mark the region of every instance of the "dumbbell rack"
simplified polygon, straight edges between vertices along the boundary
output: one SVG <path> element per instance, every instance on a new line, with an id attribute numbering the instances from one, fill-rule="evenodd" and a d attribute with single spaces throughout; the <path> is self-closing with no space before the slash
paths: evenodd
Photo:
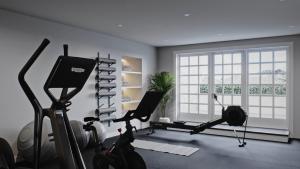
<path id="1" fill-rule="evenodd" d="M 112 97 L 116 96 L 116 92 L 111 90 L 115 89 L 117 84 L 112 82 L 116 80 L 116 76 L 111 74 L 116 71 L 116 68 L 112 66 L 116 64 L 116 60 L 110 58 L 110 54 L 108 54 L 108 58 L 101 58 L 99 52 L 98 55 L 96 59 L 97 63 L 96 68 L 97 73 L 95 78 L 96 82 L 95 86 L 96 90 L 97 108 L 95 111 L 95 115 L 99 118 L 101 122 L 107 122 L 109 127 L 111 122 L 111 121 L 116 118 L 116 116 L 112 114 L 116 111 L 116 107 L 113 107 L 114 103 L 111 103 L 111 101 Z M 106 99 L 107 103 L 102 103 Z"/>

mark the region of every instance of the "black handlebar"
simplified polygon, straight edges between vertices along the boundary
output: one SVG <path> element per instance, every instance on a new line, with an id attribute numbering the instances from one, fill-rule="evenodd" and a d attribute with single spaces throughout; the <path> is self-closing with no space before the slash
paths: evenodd
<path id="1" fill-rule="evenodd" d="M 34 169 L 39 169 L 39 162 L 40 152 L 41 142 L 42 122 L 44 114 L 43 113 L 43 109 L 38 100 L 31 89 L 28 84 L 25 80 L 25 76 L 28 71 L 33 64 L 47 46 L 50 42 L 48 39 L 44 39 L 38 48 L 26 63 L 19 73 L 18 78 L 20 84 L 24 92 L 32 105 L 34 109 L 35 116 L 34 117 L 34 164 Z"/>
<path id="2" fill-rule="evenodd" d="M 32 105 L 33 106 L 35 111 L 37 111 L 41 110 L 41 107 L 39 102 L 31 89 L 28 84 L 25 80 L 25 75 L 30 68 L 39 56 L 47 46 L 50 42 L 48 39 L 44 39 L 41 44 L 24 66 L 19 73 L 18 78 L 20 84 L 23 90 L 30 101 Z"/>

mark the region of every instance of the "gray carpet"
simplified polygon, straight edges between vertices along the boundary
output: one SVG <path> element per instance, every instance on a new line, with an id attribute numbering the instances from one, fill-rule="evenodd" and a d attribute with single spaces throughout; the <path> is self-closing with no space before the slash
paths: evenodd
<path id="1" fill-rule="evenodd" d="M 146 162 L 148 169 L 224 169 L 300 169 L 300 141 L 293 140 L 290 144 L 270 142 L 265 141 L 247 140 L 247 146 L 244 148 L 239 148 L 237 140 L 233 138 L 197 134 L 199 135 L 190 135 L 184 132 L 166 131 L 158 131 L 152 135 L 148 136 L 141 132 L 135 138 L 141 139 L 165 143 L 181 145 L 200 148 L 197 152 L 188 157 L 177 155 L 140 149 L 136 149 L 143 157 Z M 88 169 L 93 169 L 92 164 L 92 158 L 94 155 L 94 151 L 90 149 L 85 151 L 83 154 Z M 53 163 L 41 167 L 52 169 L 58 166 Z M 115 140 L 113 139 L 109 139 L 105 144 L 109 144 Z"/>
<path id="2" fill-rule="evenodd" d="M 207 169 L 300 169 L 300 141 L 293 141 L 289 144 L 261 141 L 247 140 L 247 146 L 244 148 L 239 148 L 237 141 L 233 138 L 215 136 L 205 135 L 189 135 L 189 133 L 168 131 L 156 131 L 155 134 L 148 136 L 143 135 L 136 137 L 140 139 L 153 140 L 159 142 L 189 146 L 198 147 L 200 150 L 188 157 L 181 156 L 164 153 L 148 151 L 139 149 L 138 152 L 141 153 L 146 162 L 149 169 L 196 169 L 200 168 Z"/>

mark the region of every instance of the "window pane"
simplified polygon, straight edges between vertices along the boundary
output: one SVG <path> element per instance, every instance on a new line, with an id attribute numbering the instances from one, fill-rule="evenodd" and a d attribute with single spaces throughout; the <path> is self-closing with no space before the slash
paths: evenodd
<path id="1" fill-rule="evenodd" d="M 262 94 L 263 95 L 272 95 L 273 93 L 273 86 L 271 85 L 263 85 L 261 86 Z"/>
<path id="2" fill-rule="evenodd" d="M 222 59 L 222 55 L 216 55 L 215 54 L 214 59 L 215 64 L 222 64 L 223 63 Z"/>
<path id="3" fill-rule="evenodd" d="M 216 65 L 215 68 L 215 72 L 213 73 L 218 74 L 222 74 L 223 72 L 222 68 L 223 70 L 222 65 Z"/>
<path id="4" fill-rule="evenodd" d="M 190 78 L 189 82 L 191 83 L 189 84 L 198 84 L 198 76 L 191 76 L 188 78 Z"/>
<path id="5" fill-rule="evenodd" d="M 183 75 L 188 75 L 188 67 L 180 67 L 180 74 Z"/>
<path id="6" fill-rule="evenodd" d="M 203 56 L 199 56 L 199 64 L 202 65 L 208 65 L 208 56 L 206 55 L 201 55 Z"/>
<path id="7" fill-rule="evenodd" d="M 180 88 L 180 93 L 188 93 L 188 85 L 181 85 Z"/>
<path id="8" fill-rule="evenodd" d="M 192 65 L 198 65 L 198 56 L 190 56 L 189 60 L 189 64 Z"/>
<path id="9" fill-rule="evenodd" d="M 277 74 L 285 74 L 286 72 L 286 63 L 275 63 L 274 68 L 274 72 Z"/>
<path id="10" fill-rule="evenodd" d="M 233 96 L 233 105 L 241 105 L 241 96 Z"/>
<path id="11" fill-rule="evenodd" d="M 232 96 L 224 96 L 223 98 L 224 100 L 223 101 L 225 105 L 232 105 Z"/>
<path id="12" fill-rule="evenodd" d="M 274 112 L 275 119 L 286 119 L 286 108 L 276 108 L 275 107 Z"/>
<path id="13" fill-rule="evenodd" d="M 286 81 L 286 75 L 280 74 L 275 74 L 274 76 L 275 80 L 274 83 L 277 84 L 286 84 L 287 79 Z"/>
<path id="14" fill-rule="evenodd" d="M 271 75 L 261 75 L 261 84 L 273 84 L 273 76 Z"/>
<path id="15" fill-rule="evenodd" d="M 188 113 L 189 112 L 188 108 L 188 104 L 180 104 L 180 112 L 184 113 Z"/>
<path id="16" fill-rule="evenodd" d="M 208 102 L 208 95 L 199 95 L 199 103 L 203 104 L 207 104 Z"/>
<path id="17" fill-rule="evenodd" d="M 223 78 L 223 83 L 226 84 L 232 84 L 232 76 L 230 75 L 224 75 Z"/>
<path id="18" fill-rule="evenodd" d="M 208 85 L 200 85 L 200 93 L 204 94 L 208 93 Z"/>
<path id="19" fill-rule="evenodd" d="M 233 65 L 233 74 L 241 74 L 241 65 Z"/>
<path id="20" fill-rule="evenodd" d="M 259 107 L 249 107 L 249 111 L 248 109 L 249 113 L 249 116 L 252 117 L 257 117 L 258 119 L 260 112 L 260 111 Z"/>
<path id="21" fill-rule="evenodd" d="M 218 100 L 222 105 L 223 103 L 223 95 L 218 95 Z M 215 104 L 217 104 L 219 103 L 215 101 Z"/>
<path id="22" fill-rule="evenodd" d="M 199 73 L 200 74 L 202 74 L 207 75 L 208 73 L 208 66 L 200 66 Z"/>
<path id="23" fill-rule="evenodd" d="M 275 95 L 281 96 L 285 96 L 286 94 L 286 86 L 284 85 L 276 85 L 275 88 Z"/>
<path id="24" fill-rule="evenodd" d="M 223 59 L 223 64 L 231 64 L 232 62 L 232 55 L 230 54 L 224 54 L 223 57 L 224 61 Z"/>
<path id="25" fill-rule="evenodd" d="M 249 64 L 249 73 L 259 73 L 260 71 L 259 64 Z"/>
<path id="26" fill-rule="evenodd" d="M 273 106 L 273 97 L 269 97 L 263 96 L 261 98 L 261 106 Z"/>
<path id="27" fill-rule="evenodd" d="M 276 51 L 274 52 L 274 56 L 275 62 L 283 62 L 281 61 L 285 62 L 286 60 L 286 51 L 284 50 L 280 51 Z"/>
<path id="28" fill-rule="evenodd" d="M 188 64 L 188 57 L 180 57 L 180 66 L 187 66 Z"/>
<path id="29" fill-rule="evenodd" d="M 249 52 L 248 57 L 249 55 L 249 63 L 253 63 L 260 62 L 260 57 L 259 52 Z"/>
<path id="30" fill-rule="evenodd" d="M 273 55 L 272 51 L 267 51 L 265 52 L 261 52 L 261 62 L 272 62 L 273 60 Z"/>
<path id="31" fill-rule="evenodd" d="M 192 66 L 191 68 L 190 66 L 189 73 L 191 75 L 196 75 L 200 72 L 198 72 L 198 67 L 196 66 Z"/>
<path id="32" fill-rule="evenodd" d="M 199 84 L 208 84 L 208 76 L 199 76 Z"/>
<path id="33" fill-rule="evenodd" d="M 180 76 L 180 84 L 188 84 L 188 76 Z"/>
<path id="34" fill-rule="evenodd" d="M 215 93 L 218 94 L 223 94 L 223 86 L 221 85 L 216 85 L 215 88 Z"/>
<path id="35" fill-rule="evenodd" d="M 233 84 L 241 84 L 241 75 L 233 75 Z"/>
<path id="36" fill-rule="evenodd" d="M 274 97 L 274 103 L 275 105 L 273 106 L 280 107 L 286 107 L 286 97 Z"/>
<path id="37" fill-rule="evenodd" d="M 188 100 L 188 95 L 185 95 L 181 94 L 180 97 L 180 102 L 182 103 L 186 103 L 190 100 Z"/>
<path id="38" fill-rule="evenodd" d="M 260 78 L 259 80 L 260 76 L 258 75 L 249 75 L 249 82 L 247 83 L 252 84 L 260 84 Z"/>
<path id="39" fill-rule="evenodd" d="M 241 63 L 241 53 L 236 53 L 234 54 L 233 55 L 233 63 Z"/>
<path id="40" fill-rule="evenodd" d="M 202 114 L 208 114 L 208 105 L 199 105 L 199 110 L 200 108 L 199 113 Z"/>
<path id="41" fill-rule="evenodd" d="M 198 92 L 198 85 L 190 85 L 189 88 L 189 93 L 196 94 L 198 94 L 199 90 Z"/>
<path id="42" fill-rule="evenodd" d="M 224 85 L 224 94 L 227 95 L 231 95 L 233 90 L 232 87 L 232 85 Z"/>
<path id="43" fill-rule="evenodd" d="M 273 72 L 273 65 L 271 64 L 261 64 L 261 73 L 265 73 L 272 74 Z"/>
<path id="44" fill-rule="evenodd" d="M 213 83 L 218 84 L 222 84 L 222 75 L 215 75 L 215 82 Z"/>
<path id="45" fill-rule="evenodd" d="M 260 97 L 258 96 L 249 96 L 249 97 L 248 101 L 250 106 L 259 106 L 260 104 Z"/>
<path id="46" fill-rule="evenodd" d="M 232 65 L 224 65 L 224 74 L 232 74 Z"/>
<path id="47" fill-rule="evenodd" d="M 198 95 L 189 95 L 189 102 L 192 103 L 198 103 Z"/>
<path id="48" fill-rule="evenodd" d="M 196 114 L 198 114 L 198 108 L 199 110 L 198 104 L 189 104 L 190 108 L 189 113 Z"/>
<path id="49" fill-rule="evenodd" d="M 236 95 L 241 95 L 241 86 L 239 85 L 233 85 L 233 94 Z"/>
<path id="50" fill-rule="evenodd" d="M 272 118 L 272 113 L 273 115 L 272 108 L 268 108 L 262 107 L 261 110 L 261 117 L 264 118 Z"/>
<path id="51" fill-rule="evenodd" d="M 222 115 L 222 107 L 219 105 L 215 105 L 215 113 L 213 114 L 218 115 Z"/>
<path id="52" fill-rule="evenodd" d="M 252 95 L 260 95 L 260 85 L 249 85 L 249 94 Z"/>

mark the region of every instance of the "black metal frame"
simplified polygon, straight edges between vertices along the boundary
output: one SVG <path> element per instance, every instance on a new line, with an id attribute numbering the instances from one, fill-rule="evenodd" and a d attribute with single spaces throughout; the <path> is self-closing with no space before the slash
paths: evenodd
<path id="1" fill-rule="evenodd" d="M 216 125 L 226 122 L 226 120 L 224 117 L 225 111 L 226 111 L 224 106 L 218 101 L 217 96 L 218 95 L 213 94 L 213 98 L 222 106 L 222 117 L 219 119 L 213 121 L 205 122 L 207 123 L 202 123 L 198 125 L 188 125 L 183 121 L 175 122 L 171 123 L 161 122 L 155 122 L 151 121 L 150 124 L 150 133 L 148 133 L 148 135 L 153 134 L 155 131 L 155 129 L 159 129 L 168 130 L 168 128 L 182 129 L 186 130 L 190 130 L 190 134 L 197 134 Z M 235 129 L 233 129 L 233 131 L 239 143 L 239 147 L 244 147 L 246 144 L 245 140 L 246 136 L 247 124 L 248 120 L 248 116 L 246 115 L 245 123 L 244 128 L 242 140 L 241 142 L 241 139 L 237 134 Z"/>
<path id="2" fill-rule="evenodd" d="M 149 120 L 152 114 L 159 103 L 163 96 L 163 92 L 154 92 L 148 91 L 142 99 L 136 110 L 128 111 L 124 117 L 118 119 L 114 119 L 113 122 L 126 122 L 126 130 L 123 134 L 119 128 L 120 135 L 118 139 L 111 147 L 107 148 L 103 147 L 103 146 L 98 137 L 96 129 L 92 124 L 96 121 L 100 121 L 99 117 L 87 117 L 83 119 L 88 124 L 84 125 L 84 129 L 88 131 L 93 131 L 94 136 L 95 140 L 99 145 L 95 148 L 96 155 L 94 158 L 94 162 L 104 160 L 109 164 L 119 169 L 129 169 L 129 165 L 130 166 L 126 160 L 127 155 L 134 151 L 134 147 L 131 144 L 134 140 L 133 128 L 136 132 L 137 131 L 136 127 L 131 125 L 130 121 L 133 119 L 137 119 L 143 122 L 145 122 Z M 144 161 L 137 161 L 141 163 L 144 163 Z M 140 158 L 135 160 L 141 160 Z M 98 166 L 94 166 L 94 168 L 96 167 Z"/>
<path id="3" fill-rule="evenodd" d="M 95 86 L 96 90 L 97 108 L 95 111 L 95 116 L 99 118 L 101 123 L 102 122 L 107 122 L 109 127 L 112 120 L 115 119 L 115 116 L 110 116 L 117 110 L 111 111 L 102 111 L 101 107 L 104 106 L 100 104 L 100 99 L 104 98 L 105 96 L 107 99 L 107 104 L 108 104 L 107 108 L 111 108 L 114 104 L 115 103 L 111 103 L 111 98 L 115 96 L 117 94 L 111 90 L 115 88 L 116 88 L 116 83 L 110 83 L 115 80 L 116 80 L 116 76 L 115 75 L 111 75 L 114 71 L 115 73 L 115 68 L 110 66 L 116 64 L 116 60 L 110 58 L 110 54 L 109 53 L 108 58 L 101 58 L 99 53 L 98 51 L 98 55 L 96 59 L 97 64 L 96 67 L 97 74 L 95 77 L 96 82 Z M 101 93 L 102 89 L 106 90 L 109 94 L 103 95 L 101 95 Z M 108 118 L 104 119 L 100 118 L 100 116 L 106 114 L 107 114 Z M 104 86 L 103 83 L 99 83 L 104 80 L 108 86 Z M 108 74 L 103 75 L 102 72 L 106 72 Z M 108 67 L 103 67 L 102 65 L 106 65 Z M 100 78 L 103 76 L 105 78 Z M 107 70 L 104 69 L 106 68 Z"/>
<path id="4" fill-rule="evenodd" d="M 58 70 L 70 68 L 64 65 L 59 65 L 65 60 L 71 60 L 76 58 L 68 56 L 68 46 L 64 44 L 64 56 L 60 56 L 51 72 L 49 77 L 46 82 L 44 86 L 44 90 L 51 100 L 52 104 L 50 108 L 43 108 L 38 100 L 32 91 L 25 79 L 25 75 L 36 60 L 42 52 L 47 46 L 51 42 L 45 38 L 41 44 L 21 70 L 18 77 L 20 85 L 31 103 L 34 109 L 35 114 L 34 121 L 34 169 L 39 169 L 41 146 L 42 125 L 44 116 L 48 116 L 50 118 L 53 132 L 57 155 L 59 159 L 60 164 L 60 168 L 69 169 L 86 169 L 84 162 L 77 143 L 66 112 L 68 111 L 67 107 L 71 105 L 70 99 L 80 92 L 82 88 L 93 69 L 95 65 L 95 61 L 91 59 L 78 58 L 76 59 L 81 59 L 76 61 L 76 63 L 88 63 L 82 67 L 74 67 L 74 69 L 82 69 L 80 76 L 78 72 L 71 70 L 67 70 L 78 77 L 83 81 L 74 82 L 72 86 L 68 86 L 68 84 L 65 84 L 61 87 L 56 85 L 52 80 L 55 79 L 59 79 L 63 83 L 69 83 L 64 81 L 62 75 L 58 74 Z M 49 89 L 53 87 L 56 88 L 63 88 L 59 99 L 54 96 Z M 76 88 L 69 93 L 68 88 Z"/>

